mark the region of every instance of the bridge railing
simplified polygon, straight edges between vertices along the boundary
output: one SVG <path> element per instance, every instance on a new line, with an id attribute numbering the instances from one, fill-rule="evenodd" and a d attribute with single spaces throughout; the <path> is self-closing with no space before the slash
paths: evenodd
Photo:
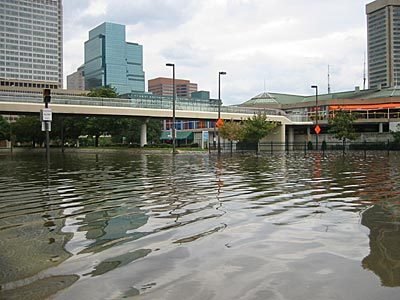
<path id="1" fill-rule="evenodd" d="M 171 97 L 143 97 L 134 99 L 114 98 L 103 98 L 80 96 L 73 96 L 53 95 L 51 103 L 53 104 L 76 105 L 97 106 L 120 107 L 139 108 L 162 109 L 172 110 L 172 101 Z M 216 101 L 190 99 L 182 98 L 176 98 L 176 110 L 214 112 L 218 112 L 218 106 Z M 43 99 L 40 94 L 26 93 L 16 93 L 10 92 L 0 94 L 0 102 L 36 103 L 43 103 Z M 265 109 L 249 108 L 234 106 L 221 106 L 221 112 L 232 113 L 254 114 L 262 111 L 268 115 L 286 115 L 284 111 L 272 109 Z"/>

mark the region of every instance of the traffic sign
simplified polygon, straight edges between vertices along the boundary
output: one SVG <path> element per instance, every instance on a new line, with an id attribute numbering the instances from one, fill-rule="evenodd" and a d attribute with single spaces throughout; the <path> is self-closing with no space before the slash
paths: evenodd
<path id="1" fill-rule="evenodd" d="M 52 120 L 52 110 L 49 108 L 43 108 L 45 109 L 41 109 L 40 114 L 40 119 L 43 123 L 43 121 L 47 121 L 51 122 Z"/>
<path id="2" fill-rule="evenodd" d="M 224 124 L 224 122 L 220 117 L 216 123 L 216 127 L 219 128 L 223 126 Z"/>
<path id="3" fill-rule="evenodd" d="M 320 134 L 321 130 L 320 126 L 318 125 L 316 125 L 314 129 L 315 132 L 318 136 Z"/>

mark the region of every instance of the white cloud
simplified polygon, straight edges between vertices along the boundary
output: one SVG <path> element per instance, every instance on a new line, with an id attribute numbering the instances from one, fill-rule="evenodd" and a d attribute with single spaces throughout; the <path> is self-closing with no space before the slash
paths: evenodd
<path id="1" fill-rule="evenodd" d="M 146 73 L 146 79 L 162 76 L 170 76 L 170 70 L 164 66 L 167 61 L 176 63 L 177 77 L 188 79 L 199 84 L 200 89 L 211 91 L 212 96 L 217 97 L 217 87 L 218 71 L 223 70 L 228 73 L 222 80 L 222 93 L 225 103 L 231 104 L 244 102 L 263 90 L 264 78 L 268 91 L 304 94 L 311 94 L 310 84 L 319 84 L 323 93 L 323 87 L 327 85 L 327 65 L 331 65 L 331 77 L 332 89 L 336 91 L 351 89 L 362 84 L 363 57 L 366 46 L 366 33 L 365 0 L 340 0 L 334 1 L 306 0 L 174 0 L 124 0 L 104 1 L 86 1 L 81 15 L 74 14 L 71 19 L 72 25 L 65 20 L 65 69 L 73 71 L 83 62 L 83 44 L 90 29 L 104 21 L 111 21 L 127 25 L 127 40 L 144 45 L 144 66 Z M 74 9 L 65 1 L 64 6 L 67 15 Z"/>
<path id="2" fill-rule="evenodd" d="M 90 0 L 88 8 L 82 13 L 82 17 L 86 17 L 90 16 L 94 17 L 101 16 L 106 16 L 108 8 L 108 5 L 110 1 L 104 0 Z"/>

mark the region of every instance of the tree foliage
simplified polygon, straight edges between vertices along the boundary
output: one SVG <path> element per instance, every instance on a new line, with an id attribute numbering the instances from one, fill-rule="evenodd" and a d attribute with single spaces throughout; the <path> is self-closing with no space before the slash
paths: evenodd
<path id="1" fill-rule="evenodd" d="M 333 118 L 329 119 L 329 123 L 330 127 L 329 132 L 333 134 L 335 138 L 344 141 L 347 139 L 350 140 L 354 140 L 358 137 L 353 126 L 353 124 L 356 119 L 356 117 L 350 113 L 345 111 L 340 110 L 340 111 L 335 112 L 335 116 Z"/>
<path id="2" fill-rule="evenodd" d="M 24 116 L 19 118 L 18 118 L 16 122 L 12 124 L 12 129 L 13 133 L 16 137 L 16 142 L 31 142 L 34 148 L 36 143 L 42 143 L 44 139 L 44 135 L 41 129 L 41 123 L 38 116 Z"/>
<path id="3" fill-rule="evenodd" d="M 242 123 L 231 120 L 224 123 L 224 125 L 219 128 L 219 132 L 222 138 L 226 139 L 230 141 L 235 141 L 242 140 L 243 138 L 243 127 Z"/>
<path id="4" fill-rule="evenodd" d="M 116 98 L 118 97 L 118 93 L 117 93 L 115 88 L 107 87 L 99 87 L 94 89 L 93 89 L 89 92 L 87 96 L 90 97 L 94 97 L 111 98 Z"/>
<path id="5" fill-rule="evenodd" d="M 141 126 L 145 120 L 125 117 L 105 116 L 92 116 L 88 117 L 76 116 L 60 116 L 54 115 L 54 119 L 52 123 L 52 130 L 50 134 L 52 139 L 61 139 L 62 137 L 66 140 L 77 140 L 79 136 L 83 135 L 94 136 L 95 140 L 95 146 L 99 146 L 99 139 L 101 135 L 111 135 L 114 143 L 121 143 L 123 140 L 128 143 L 140 143 L 140 138 Z M 17 137 L 16 141 L 23 142 L 32 141 L 33 146 L 37 142 L 43 141 L 44 136 L 40 128 L 41 125 L 38 119 L 34 117 L 21 117 L 13 127 L 13 130 Z M 157 120 L 150 120 L 147 124 L 147 138 L 149 143 L 158 143 L 161 135 L 161 122 Z M 114 88 L 106 87 L 99 87 L 90 91 L 88 97 L 118 98 L 118 94 Z M 0 120 L 0 140 L 2 136 L 8 136 L 9 128 Z M 63 128 L 63 136 L 61 133 L 61 128 Z"/>
<path id="6" fill-rule="evenodd" d="M 122 141 L 122 137 L 125 137 L 125 141 L 128 143 L 140 144 L 141 126 L 145 121 L 144 119 L 130 118 L 122 118 L 123 126 L 121 123 L 121 127 L 118 133 L 113 133 L 114 141 Z M 162 129 L 161 128 L 161 122 L 158 120 L 152 120 L 152 119 L 147 122 L 147 143 L 158 143 L 160 139 Z"/>
<path id="7" fill-rule="evenodd" d="M 10 125 L 0 114 L 0 140 L 9 139 L 10 135 Z"/>
<path id="8" fill-rule="evenodd" d="M 268 121 L 266 113 L 258 113 L 244 121 L 243 126 L 243 140 L 251 142 L 256 142 L 257 144 L 260 140 L 268 135 L 276 128 L 277 124 L 271 121 Z"/>
<path id="9" fill-rule="evenodd" d="M 99 136 L 106 134 L 111 134 L 119 131 L 117 128 L 121 128 L 120 123 L 121 125 L 121 119 L 117 118 L 109 117 L 96 116 L 93 116 L 85 118 L 85 125 L 81 133 L 96 137 L 95 138 L 95 147 L 98 147 L 99 143 Z M 88 94 L 89 97 L 116 98 L 118 97 L 118 95 L 115 88 L 108 87 L 99 87 L 91 90 Z"/>

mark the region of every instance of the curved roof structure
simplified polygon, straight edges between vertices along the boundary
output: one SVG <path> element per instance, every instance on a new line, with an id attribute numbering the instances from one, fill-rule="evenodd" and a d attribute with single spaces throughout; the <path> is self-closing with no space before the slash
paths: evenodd
<path id="1" fill-rule="evenodd" d="M 243 103 L 239 106 L 249 107 L 268 108 L 280 108 L 283 104 L 296 103 L 301 102 L 304 98 L 304 96 L 292 95 L 287 94 L 275 93 L 264 92 L 260 94 Z"/>
<path id="2" fill-rule="evenodd" d="M 275 97 L 271 95 L 271 94 L 267 92 L 264 92 L 260 94 L 256 96 L 255 96 L 245 103 L 248 105 L 253 105 L 272 104 L 279 104 Z"/>

